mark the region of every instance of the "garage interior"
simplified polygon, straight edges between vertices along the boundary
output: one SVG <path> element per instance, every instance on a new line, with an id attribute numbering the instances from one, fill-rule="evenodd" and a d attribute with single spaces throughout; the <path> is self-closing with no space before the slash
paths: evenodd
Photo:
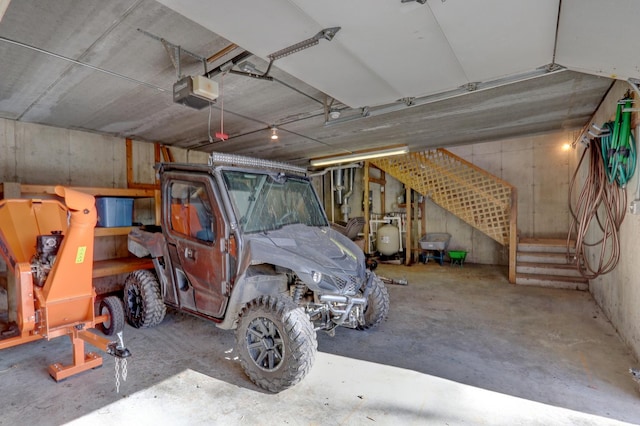
<path id="1" fill-rule="evenodd" d="M 159 197 L 154 165 L 160 161 L 206 163 L 211 151 L 285 162 L 308 169 L 332 223 L 367 218 L 357 240 L 366 252 L 376 253 L 376 231 L 386 222 L 399 225 L 401 250 L 391 259 L 378 257 L 377 275 L 388 277 L 391 306 L 388 318 L 374 331 L 338 330 L 333 337 L 318 332 L 318 355 L 312 371 L 299 385 L 278 394 L 268 394 L 249 382 L 233 355 L 233 334 L 210 323 L 170 309 L 162 325 L 149 329 L 125 328 L 125 338 L 130 349 L 129 378 L 115 389 L 113 357 L 104 356 L 104 367 L 56 383 L 47 376 L 46 366 L 70 355 L 67 339 L 35 342 L 0 350 L 0 424 L 106 424 L 114 421 L 191 424 L 599 424 L 640 423 L 639 386 L 629 370 L 640 367 L 640 266 L 634 261 L 640 245 L 639 173 L 614 190 L 618 228 L 601 245 L 587 246 L 603 237 L 594 219 L 586 231 L 571 218 L 592 178 L 589 160 L 604 123 L 614 120 L 620 99 L 639 97 L 640 65 L 636 56 L 640 5 L 635 1 L 571 0 L 463 2 L 459 0 L 399 0 L 215 2 L 162 0 L 73 1 L 0 0 L 0 196 L 5 199 L 51 197 L 53 185 L 83 188 L 94 195 L 133 197 L 133 224 L 157 224 Z M 96 229 L 94 285 L 99 294 L 119 286 L 136 263 L 113 262 L 128 258 L 127 230 Z M 422 248 L 423 235 L 449 234 L 447 249 L 466 253 L 458 264 Z M 215 82 L 211 99 L 174 94 L 193 75 Z M 530 250 L 539 252 L 538 243 L 558 252 L 566 265 L 547 264 L 536 275 Z M 0 320 L 4 320 L 12 274 L 0 261 Z M 365 160 L 358 156 L 400 147 L 408 152 Z M 626 106 L 633 135 L 638 135 L 638 105 Z M 343 155 L 343 163 L 313 165 Z M 466 191 L 459 211 L 451 200 L 461 197 Z"/>

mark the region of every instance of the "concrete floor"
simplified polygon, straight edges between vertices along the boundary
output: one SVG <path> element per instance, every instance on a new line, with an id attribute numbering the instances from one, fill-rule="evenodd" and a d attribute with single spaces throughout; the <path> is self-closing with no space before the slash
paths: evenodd
<path id="1" fill-rule="evenodd" d="M 409 266 L 380 265 L 377 274 L 392 278 L 407 278 L 409 286 L 389 286 L 392 306 L 389 317 L 377 330 L 362 332 L 340 329 L 334 338 L 320 333 L 318 355 L 312 372 L 297 386 L 274 396 L 255 387 L 244 375 L 233 354 L 233 333 L 217 329 L 212 323 L 171 311 L 161 326 L 145 330 L 125 329 L 125 341 L 134 354 L 128 364 L 128 380 L 115 392 L 113 357 L 106 357 L 103 367 L 55 384 L 45 370 L 50 363 L 71 360 L 70 344 L 67 338 L 36 342 L 0 351 L 0 425 L 112 424 L 290 424 L 294 425 L 375 424 L 526 424 L 574 424 L 590 425 L 630 423 L 640 424 L 640 392 L 627 369 L 639 366 L 588 293 L 508 285 L 504 268 L 466 264 L 463 268 L 433 264 Z"/>

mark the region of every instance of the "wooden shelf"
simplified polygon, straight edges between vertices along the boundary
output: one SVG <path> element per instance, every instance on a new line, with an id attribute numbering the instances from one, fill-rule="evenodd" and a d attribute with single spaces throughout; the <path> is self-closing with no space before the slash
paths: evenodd
<path id="1" fill-rule="evenodd" d="M 155 206 L 155 224 L 159 225 L 161 198 L 159 185 L 151 184 L 136 184 L 135 188 L 83 187 L 67 187 L 97 197 L 115 197 L 138 198 L 153 198 Z M 0 199 L 7 198 L 32 198 L 40 196 L 48 198 L 57 197 L 55 190 L 56 185 L 26 184 L 11 182 L 0 182 Z"/>
<path id="2" fill-rule="evenodd" d="M 67 187 L 97 197 L 101 196 L 135 198 L 154 198 L 156 223 L 160 216 L 160 196 L 159 185 L 148 184 L 150 185 L 139 185 L 134 188 L 83 187 Z M 98 261 L 94 261 L 93 268 L 93 278 L 99 278 L 132 272 L 141 269 L 153 269 L 153 261 L 148 258 L 141 259 L 134 256 L 128 256 Z M 0 199 L 5 197 L 18 198 L 25 196 L 32 198 L 37 196 L 52 198 L 55 194 L 55 185 L 24 184 L 20 183 L 0 182 Z M 125 227 L 95 227 L 94 237 L 126 236 L 137 227 L 131 226 Z"/>
<path id="3" fill-rule="evenodd" d="M 119 274 L 128 273 L 142 269 L 153 269 L 153 261 L 149 258 L 139 258 L 132 256 L 128 257 L 118 258 L 98 261 L 94 261 L 93 266 L 93 278 L 101 278 Z"/>
<path id="4" fill-rule="evenodd" d="M 95 196 L 125 197 L 134 198 L 139 198 L 154 197 L 156 189 L 109 188 L 103 187 L 68 187 L 72 189 Z M 42 185 L 20 184 L 20 190 L 23 194 L 40 195 L 55 195 L 55 185 Z"/>
<path id="5" fill-rule="evenodd" d="M 96 227 L 94 232 L 94 236 L 96 237 L 115 236 L 128 235 L 132 230 L 138 228 L 134 226 L 129 226 L 127 227 Z"/>

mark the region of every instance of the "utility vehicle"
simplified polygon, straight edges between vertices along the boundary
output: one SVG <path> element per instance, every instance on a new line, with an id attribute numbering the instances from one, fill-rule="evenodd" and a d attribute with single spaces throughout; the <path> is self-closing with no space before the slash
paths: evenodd
<path id="1" fill-rule="evenodd" d="M 124 290 L 125 315 L 131 324 L 139 328 L 157 325 L 163 320 L 167 305 L 215 322 L 221 329 L 235 329 L 237 355 L 245 372 L 256 385 L 272 392 L 279 392 L 299 382 L 309 371 L 314 361 L 317 347 L 316 330 L 333 333 L 338 326 L 362 330 L 379 325 L 389 312 L 389 296 L 383 282 L 366 267 L 364 253 L 354 242 L 331 228 L 321 203 L 304 169 L 285 164 L 233 155 L 213 153 L 207 165 L 167 163 L 158 165 L 162 192 L 161 227 L 142 227 L 129 234 L 129 250 L 138 257 L 151 256 L 156 270 L 136 271 L 126 278 Z"/>

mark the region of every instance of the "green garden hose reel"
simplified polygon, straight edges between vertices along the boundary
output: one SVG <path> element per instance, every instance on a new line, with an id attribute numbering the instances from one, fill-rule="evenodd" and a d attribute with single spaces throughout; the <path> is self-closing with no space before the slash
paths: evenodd
<path id="1" fill-rule="evenodd" d="M 635 171 L 636 161 L 636 148 L 635 139 L 631 131 L 631 107 L 633 102 L 630 92 L 627 92 L 623 98 L 617 104 L 615 120 L 604 123 L 602 127 L 605 131 L 600 135 L 602 155 L 607 176 L 609 183 L 616 182 L 621 188 L 625 188 Z"/>

